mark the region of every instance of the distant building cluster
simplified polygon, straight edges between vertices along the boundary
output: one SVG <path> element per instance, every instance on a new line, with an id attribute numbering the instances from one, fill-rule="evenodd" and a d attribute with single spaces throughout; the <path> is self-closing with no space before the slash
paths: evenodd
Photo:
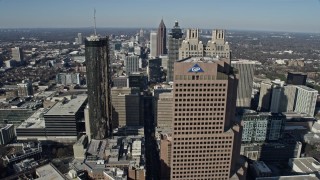
<path id="1" fill-rule="evenodd" d="M 159 179 L 163 180 L 188 179 L 244 180 L 249 178 L 262 180 L 266 179 L 319 179 L 320 125 L 318 113 L 320 106 L 319 92 L 311 86 L 307 74 L 299 72 L 289 72 L 285 78 L 277 79 L 267 79 L 258 71 L 265 68 L 256 60 L 233 58 L 231 47 L 239 45 L 243 42 L 229 43 L 230 33 L 221 28 L 207 31 L 195 28 L 183 29 L 177 20 L 169 31 L 162 18 L 157 29 L 149 30 L 140 29 L 132 34 L 112 34 L 103 37 L 96 33 L 86 37 L 84 32 L 73 34 L 67 42 L 39 42 L 31 51 L 23 45 L 4 50 L 5 58 L 1 71 L 4 81 L 0 83 L 0 140 L 1 166 L 6 174 L 0 174 L 8 179 L 28 178 L 33 179 L 92 179 L 125 180 Z M 291 61 L 288 66 L 298 65 L 302 66 L 300 61 Z M 281 65 L 287 62 L 278 60 L 274 63 Z M 283 53 L 293 55 L 294 51 L 289 50 Z"/>

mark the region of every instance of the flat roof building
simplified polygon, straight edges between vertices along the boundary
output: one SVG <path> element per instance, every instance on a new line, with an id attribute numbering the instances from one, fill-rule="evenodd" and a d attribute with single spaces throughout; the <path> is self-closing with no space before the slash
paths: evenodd
<path id="1" fill-rule="evenodd" d="M 236 86 L 237 80 L 230 63 L 230 59 L 223 59 L 207 57 L 190 57 L 174 63 L 173 106 L 173 120 L 172 124 L 173 132 L 172 136 L 171 161 L 170 165 L 171 169 L 170 180 L 181 179 L 228 179 L 231 177 L 234 160 L 238 159 L 236 148 L 240 145 L 236 145 L 234 139 L 237 135 L 233 128 L 233 122 L 235 113 L 236 93 Z M 192 31 L 188 36 L 196 35 Z"/>
<path id="2" fill-rule="evenodd" d="M 84 109 L 86 105 L 87 101 L 87 95 L 79 95 L 68 100 L 66 99 L 57 103 L 46 113 L 44 115 L 46 131 L 46 135 L 49 137 L 62 139 L 67 138 L 71 138 L 70 141 L 76 141 L 78 136 L 80 132 L 85 131 L 84 129 L 81 129 L 82 124 L 84 124 L 83 120 L 84 116 Z"/>

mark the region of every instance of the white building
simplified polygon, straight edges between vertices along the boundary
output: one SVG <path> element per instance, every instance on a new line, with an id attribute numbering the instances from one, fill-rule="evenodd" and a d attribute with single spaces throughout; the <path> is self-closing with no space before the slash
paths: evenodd
<path id="1" fill-rule="evenodd" d="M 157 32 L 151 32 L 150 35 L 150 57 L 156 57 L 157 55 Z"/>
<path id="2" fill-rule="evenodd" d="M 131 55 L 132 56 L 127 56 L 125 59 L 124 64 L 126 73 L 129 74 L 139 72 L 139 56 Z"/>
<path id="3" fill-rule="evenodd" d="M 305 113 L 311 116 L 314 116 L 316 103 L 317 99 L 318 91 L 314 89 L 304 86 L 297 86 L 297 90 L 296 99 L 295 108 L 294 112 L 301 113 Z"/>
<path id="4" fill-rule="evenodd" d="M 202 41 L 199 40 L 199 29 L 187 29 L 186 39 L 182 41 L 181 47 L 179 49 L 179 59 L 183 59 L 189 57 L 215 57 L 217 56 L 225 58 L 230 58 L 230 48 L 228 42 L 225 41 L 225 30 L 213 30 L 212 33 L 212 39 L 208 41 L 209 42 L 205 45 Z"/>
<path id="5" fill-rule="evenodd" d="M 23 57 L 23 52 L 21 48 L 17 47 L 11 49 L 12 51 L 12 59 L 17 61 L 20 62 L 24 60 Z"/>

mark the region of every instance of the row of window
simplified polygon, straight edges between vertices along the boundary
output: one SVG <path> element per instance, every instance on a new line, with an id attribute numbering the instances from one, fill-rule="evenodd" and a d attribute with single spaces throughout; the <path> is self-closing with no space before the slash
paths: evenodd
<path id="1" fill-rule="evenodd" d="M 221 89 L 222 88 L 209 89 L 211 88 L 205 89 L 207 88 L 202 89 L 196 88 L 175 88 L 175 92 L 225 92 L 226 90 L 225 88 Z"/>
<path id="2" fill-rule="evenodd" d="M 204 166 L 204 168 L 207 168 L 209 164 L 210 167 L 214 167 L 214 169 L 209 169 L 207 173 L 218 172 L 219 168 L 220 170 L 223 169 L 227 169 L 231 168 L 227 165 L 221 166 L 223 165 L 215 165 L 218 164 L 213 161 L 208 161 L 204 162 L 198 163 L 195 164 L 200 164 L 200 166 Z M 194 166 L 193 168 L 194 165 L 185 167 L 180 167 L 172 168 L 175 170 L 194 170 Z M 200 169 L 199 165 L 198 168 L 199 169 Z"/>
<path id="3" fill-rule="evenodd" d="M 187 153 L 185 152 L 189 150 L 188 149 L 194 150 L 197 149 L 203 149 L 201 148 L 207 149 L 211 148 L 212 149 L 216 149 L 217 151 L 217 148 L 222 148 L 220 149 L 227 150 L 223 148 L 230 148 L 233 146 L 229 144 L 224 145 L 220 143 L 221 144 L 209 146 L 201 145 L 197 146 L 199 145 L 194 146 L 196 145 L 190 146 L 183 146 L 184 149 L 180 151 L 181 150 L 176 150 L 175 148 L 173 152 L 174 154 L 178 153 L 178 155 L 175 155 L 174 156 L 175 159 L 175 156 L 177 156 L 177 158 L 181 157 L 182 158 L 186 156 L 186 155 L 181 154 L 183 153 Z M 214 154 L 207 154 L 207 156 L 217 156 Z M 198 150 L 200 154 L 202 151 L 201 152 Z M 187 155 L 188 157 L 191 155 Z"/>
<path id="4" fill-rule="evenodd" d="M 213 130 L 217 129 L 218 130 L 222 130 L 223 128 L 223 126 L 215 126 L 213 127 L 208 126 L 204 127 L 175 127 L 174 130 L 177 131 L 177 130 L 180 131 L 188 131 L 203 130 Z"/>
<path id="5" fill-rule="evenodd" d="M 207 106 L 211 107 L 215 106 L 213 107 L 222 106 L 222 107 L 226 104 L 224 103 L 186 103 L 188 104 L 184 103 L 175 103 L 175 107 L 179 107 L 180 105 L 180 107 L 191 106 L 202 106 L 206 107 Z"/>
<path id="6" fill-rule="evenodd" d="M 176 97 L 175 100 L 175 102 L 210 102 L 214 101 L 218 102 L 222 101 L 226 101 L 226 99 L 218 98 L 195 98 L 193 99 L 189 97 L 188 98 L 186 97 Z"/>
<path id="7" fill-rule="evenodd" d="M 211 122 L 204 122 L 198 123 L 200 122 L 195 122 L 179 123 L 174 123 L 174 126 L 201 126 L 202 124 L 202 126 L 206 125 L 204 126 L 216 125 L 220 124 L 221 125 L 224 123 L 222 122 L 213 122 L 209 121 Z M 215 120 L 215 118 L 204 118 L 207 120 Z"/>
<path id="8" fill-rule="evenodd" d="M 183 107 L 179 108 L 180 107 L 176 108 L 175 109 L 176 112 L 181 111 L 194 111 L 192 112 L 199 111 L 220 111 L 218 112 L 223 111 L 226 109 L 222 108 L 185 108 Z"/>
<path id="9" fill-rule="evenodd" d="M 232 136 L 218 136 L 220 137 L 214 136 L 210 136 L 212 137 L 192 137 L 174 138 L 173 139 L 174 142 L 181 141 L 179 142 L 184 141 L 188 141 L 197 140 L 195 141 L 202 140 L 211 140 L 224 139 L 228 139 L 232 140 Z"/>
<path id="10" fill-rule="evenodd" d="M 200 84 L 196 83 L 180 83 L 174 84 L 175 88 L 178 87 L 226 87 L 226 84 L 224 83 L 211 84 L 203 83 L 198 83 Z M 184 75 L 179 75 L 182 76 Z M 185 76 L 187 76 L 186 74 Z"/>
<path id="11" fill-rule="evenodd" d="M 224 132 L 220 130 L 216 131 L 212 131 L 214 130 L 210 131 L 199 131 L 185 132 L 174 132 L 174 135 L 183 135 L 198 134 L 207 134 L 218 133 L 222 133 Z"/>
<path id="12" fill-rule="evenodd" d="M 185 141 L 187 142 L 174 142 L 174 145 L 197 145 L 195 144 L 199 145 L 214 144 L 225 144 L 229 143 L 232 144 L 232 141 L 192 141 L 194 142 L 190 141 Z M 195 151 L 196 153 L 207 152 L 218 152 L 218 150 L 215 150 L 205 149 L 203 150 Z M 193 151 L 190 152 L 193 153 Z"/>
<path id="13" fill-rule="evenodd" d="M 175 116 L 221 116 L 219 115 L 223 116 L 223 112 L 218 112 L 216 113 L 174 113 Z"/>
<path id="14" fill-rule="evenodd" d="M 227 95 L 224 93 L 212 93 L 208 94 L 204 93 L 205 94 L 193 93 L 179 94 L 181 93 L 177 94 L 175 94 L 175 97 L 223 97 Z"/>
<path id="15" fill-rule="evenodd" d="M 203 180 L 227 180 L 229 179 L 228 174 L 211 174 L 213 175 L 208 174 L 196 175 L 193 173 L 189 175 L 172 176 L 173 179 L 177 179 L 192 180 L 201 178 L 199 179 Z M 205 178 L 205 177 L 209 177 L 210 178 Z M 217 176 L 215 177 L 212 176 Z"/>

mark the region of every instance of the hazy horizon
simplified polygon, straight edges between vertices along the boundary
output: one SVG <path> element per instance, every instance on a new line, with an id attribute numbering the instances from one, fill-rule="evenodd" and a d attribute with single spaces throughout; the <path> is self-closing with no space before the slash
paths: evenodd
<path id="1" fill-rule="evenodd" d="M 257 31 L 290 32 L 320 33 L 320 23 L 315 23 L 315 19 L 320 16 L 320 2 L 317 0 L 246 0 L 239 1 L 235 0 L 218 0 L 214 1 L 204 0 L 200 1 L 182 0 L 171 1 L 167 0 L 135 0 L 137 1 L 124 0 L 120 1 L 116 0 L 101 1 L 95 0 L 90 1 L 82 0 L 70 0 L 66 1 L 60 0 L 51 1 L 35 0 L 0 0 L 0 29 L 47 28 L 89 28 L 93 26 L 93 14 L 94 8 L 96 9 L 97 27 L 102 28 L 156 28 L 160 22 L 161 18 L 163 18 L 167 28 L 171 28 L 177 19 L 182 28 L 190 28 L 211 29 L 220 28 L 230 30 Z"/>

